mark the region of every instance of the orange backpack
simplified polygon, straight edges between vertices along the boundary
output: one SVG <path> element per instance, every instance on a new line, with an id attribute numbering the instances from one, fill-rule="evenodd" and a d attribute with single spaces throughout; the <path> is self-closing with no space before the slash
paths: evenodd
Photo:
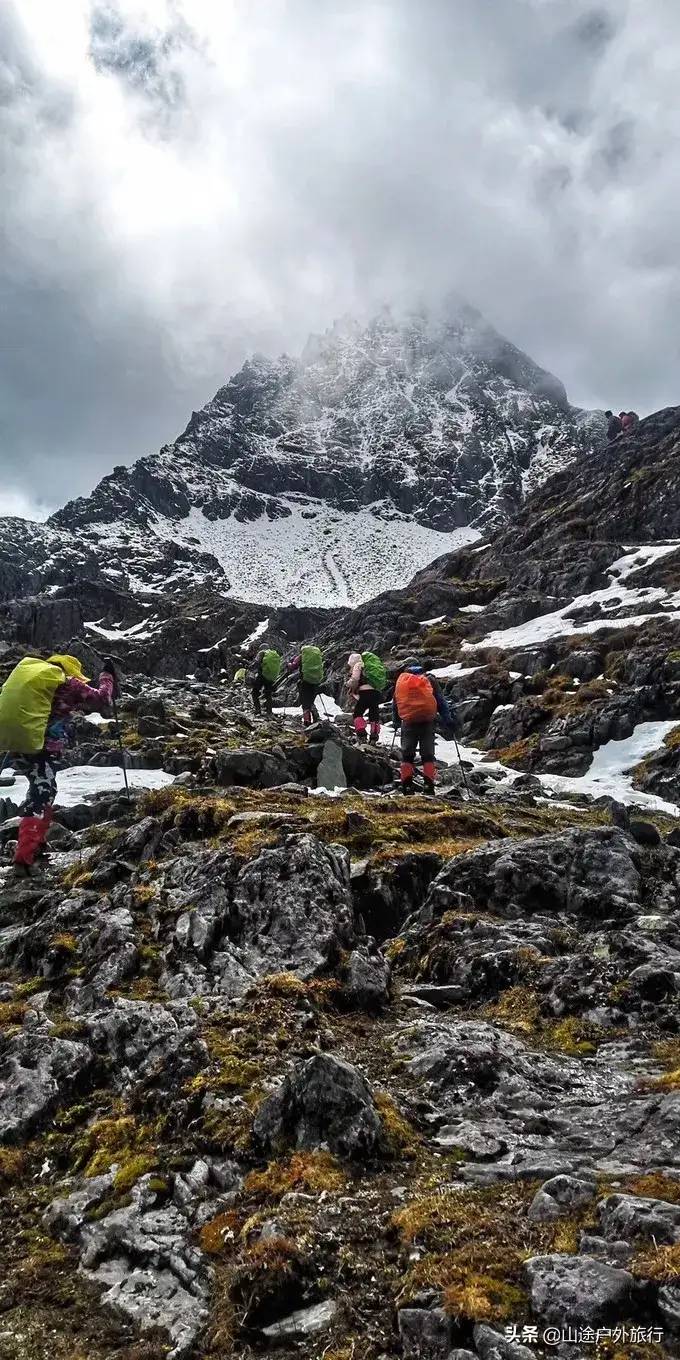
<path id="1" fill-rule="evenodd" d="M 394 696 L 399 716 L 403 721 L 410 722 L 430 721 L 437 715 L 437 701 L 431 682 L 424 673 L 416 674 L 404 671 L 397 679 Z"/>

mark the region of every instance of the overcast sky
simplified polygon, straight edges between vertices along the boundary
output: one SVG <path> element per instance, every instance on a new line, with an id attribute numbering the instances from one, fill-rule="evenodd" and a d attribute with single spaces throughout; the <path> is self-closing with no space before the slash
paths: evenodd
<path id="1" fill-rule="evenodd" d="M 44 512 L 87 490 L 116 463 L 128 462 L 170 440 L 252 350 L 293 352 L 340 313 L 432 298 L 457 289 L 506 335 L 562 379 L 576 404 L 650 409 L 679 402 L 680 284 L 680 5 L 677 0 L 58 0 L 5 0 L 0 10 L 0 225 L 7 236 L 0 257 L 0 513 Z"/>

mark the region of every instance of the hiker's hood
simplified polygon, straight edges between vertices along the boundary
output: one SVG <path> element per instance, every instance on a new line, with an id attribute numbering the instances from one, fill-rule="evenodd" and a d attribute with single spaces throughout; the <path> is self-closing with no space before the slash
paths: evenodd
<path id="1" fill-rule="evenodd" d="M 80 661 L 76 658 L 68 654 L 53 654 L 48 659 L 48 663 L 60 666 L 69 678 L 76 678 L 86 681 L 89 679 L 83 672 Z"/>
<path id="2" fill-rule="evenodd" d="M 353 667 L 358 664 L 362 662 L 362 658 L 360 654 L 356 652 L 352 652 L 349 656 L 348 661 L 348 666 Z"/>

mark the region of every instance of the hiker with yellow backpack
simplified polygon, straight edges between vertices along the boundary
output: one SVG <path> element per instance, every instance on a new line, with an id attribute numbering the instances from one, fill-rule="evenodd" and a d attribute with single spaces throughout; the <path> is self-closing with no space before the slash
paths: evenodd
<path id="1" fill-rule="evenodd" d="M 381 727 L 380 720 L 380 702 L 388 681 L 387 671 L 382 661 L 375 653 L 367 651 L 363 653 L 352 652 L 348 659 L 348 671 L 347 692 L 355 701 L 353 716 L 353 725 L 358 743 L 364 743 L 367 739 L 367 715 L 370 726 L 370 734 L 368 738 L 370 744 L 378 744 Z"/>
<path id="2" fill-rule="evenodd" d="M 75 712 L 104 712 L 119 694 L 115 664 L 110 658 L 104 660 L 97 689 L 89 685 L 78 660 L 74 656 L 55 654 L 45 660 L 32 656 L 26 657 L 13 669 L 0 692 L 0 748 L 7 752 L 6 762 L 17 774 L 27 776 L 29 788 L 20 823 L 15 861 L 16 867 L 28 873 L 46 839 L 52 819 L 52 808 L 57 792 L 56 765 L 70 739 L 69 717 Z"/>

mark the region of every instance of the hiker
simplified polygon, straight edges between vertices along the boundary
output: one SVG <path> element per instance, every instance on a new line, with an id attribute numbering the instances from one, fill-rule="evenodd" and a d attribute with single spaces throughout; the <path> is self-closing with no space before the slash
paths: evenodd
<path id="1" fill-rule="evenodd" d="M 285 676 L 297 675 L 299 701 L 303 711 L 303 723 L 305 727 L 320 719 L 314 702 L 321 690 L 324 678 L 324 666 L 322 654 L 318 647 L 306 644 L 288 664 L 285 670 Z"/>
<path id="2" fill-rule="evenodd" d="M 366 742 L 366 713 L 370 724 L 369 744 L 378 744 L 381 726 L 380 721 L 380 704 L 382 695 L 387 683 L 387 673 L 384 665 L 378 656 L 371 652 L 360 653 L 352 652 L 348 659 L 348 672 L 347 691 L 355 700 L 353 716 L 353 725 L 358 743 Z"/>
<path id="3" fill-rule="evenodd" d="M 253 665 L 248 670 L 246 674 L 246 684 L 250 690 L 255 716 L 260 717 L 262 713 L 260 698 L 263 694 L 266 715 L 271 717 L 273 713 L 273 694 L 281 674 L 282 659 L 278 651 L 271 649 L 261 649 L 257 654 Z"/>
<path id="4" fill-rule="evenodd" d="M 608 422 L 607 429 L 607 437 L 609 442 L 614 442 L 622 432 L 622 422 L 620 416 L 615 416 L 611 410 L 606 410 L 605 415 Z"/>
<path id="5" fill-rule="evenodd" d="M 417 748 L 420 749 L 425 793 L 432 796 L 435 792 L 436 771 L 435 758 L 436 721 L 438 714 L 446 728 L 456 729 L 455 717 L 435 678 L 427 674 L 416 660 L 408 660 L 397 679 L 393 699 L 393 724 L 396 730 L 401 726 L 401 748 L 402 756 L 400 772 L 402 793 L 406 795 L 414 794 L 414 761 Z"/>
<path id="6" fill-rule="evenodd" d="M 628 433 L 632 433 L 635 428 L 639 423 L 639 416 L 633 411 L 628 411 L 630 412 L 623 413 L 621 417 L 622 431 L 624 434 Z"/>
<path id="7" fill-rule="evenodd" d="M 55 654 L 46 661 L 34 656 L 25 657 L 13 670 L 0 691 L 0 746 L 8 752 L 6 762 L 17 774 L 27 776 L 29 787 L 19 827 L 15 866 L 27 873 L 45 842 L 53 816 L 52 808 L 57 792 L 56 772 L 59 759 L 71 736 L 69 718 L 76 711 L 106 711 L 119 692 L 115 664 L 110 658 L 104 659 L 97 689 L 89 685 L 78 660 L 74 656 Z"/>

